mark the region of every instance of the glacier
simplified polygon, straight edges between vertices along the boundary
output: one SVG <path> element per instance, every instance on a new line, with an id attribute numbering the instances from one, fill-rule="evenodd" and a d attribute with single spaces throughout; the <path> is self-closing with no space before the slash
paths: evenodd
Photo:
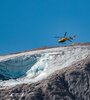
<path id="1" fill-rule="evenodd" d="M 59 70 L 63 68 L 67 67 L 85 58 L 90 54 L 90 46 L 70 46 L 66 47 L 60 47 L 50 48 L 42 50 L 38 50 L 32 51 L 23 52 L 15 54 L 6 55 L 4 56 L 0 56 L 0 88 L 5 87 L 9 87 L 14 86 L 18 84 L 21 84 L 28 83 L 28 84 L 43 80 L 44 79 L 57 70 Z"/>

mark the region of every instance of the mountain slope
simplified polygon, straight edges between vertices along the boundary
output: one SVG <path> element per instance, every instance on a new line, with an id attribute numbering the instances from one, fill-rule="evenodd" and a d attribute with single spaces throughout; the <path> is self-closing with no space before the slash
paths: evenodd
<path id="1" fill-rule="evenodd" d="M 89 56 L 84 59 L 63 69 L 56 71 L 45 79 L 43 80 L 29 85 L 29 84 L 18 85 L 12 88 L 8 89 L 4 89 L 0 90 L 0 96 L 2 99 L 3 100 L 7 100 L 7 99 L 11 100 L 15 99 L 13 100 L 89 100 L 90 98 L 90 56 Z"/>
<path id="2" fill-rule="evenodd" d="M 8 86 L 14 86 L 18 84 L 27 83 L 33 83 L 42 80 L 46 78 L 51 74 L 57 70 L 59 70 L 63 68 L 67 67 L 85 58 L 89 55 L 90 51 L 90 46 L 71 46 L 67 47 L 61 47 L 53 48 L 42 50 L 30 51 L 16 54 L 8 55 L 0 57 L 0 79 L 1 77 L 0 85 L 1 87 Z"/>

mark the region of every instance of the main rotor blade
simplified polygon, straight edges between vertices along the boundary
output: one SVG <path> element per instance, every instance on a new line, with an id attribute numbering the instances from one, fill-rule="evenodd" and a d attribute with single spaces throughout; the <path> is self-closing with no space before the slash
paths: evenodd
<path id="1" fill-rule="evenodd" d="M 73 40 L 75 37 L 76 39 L 76 35 L 73 36 L 69 38 Z"/>
<path id="2" fill-rule="evenodd" d="M 64 37 L 67 35 L 67 32 L 65 32 Z"/>
<path id="3" fill-rule="evenodd" d="M 69 38 L 73 40 L 73 37 L 71 37 Z"/>
<path id="4" fill-rule="evenodd" d="M 73 41 L 69 40 L 67 40 L 71 42 Z"/>

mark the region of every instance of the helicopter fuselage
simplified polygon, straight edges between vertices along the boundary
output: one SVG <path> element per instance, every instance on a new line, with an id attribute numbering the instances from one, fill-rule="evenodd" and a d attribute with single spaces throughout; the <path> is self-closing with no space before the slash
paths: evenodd
<path id="1" fill-rule="evenodd" d="M 68 38 L 60 38 L 62 39 L 58 40 L 58 42 L 64 42 L 70 39 Z"/>

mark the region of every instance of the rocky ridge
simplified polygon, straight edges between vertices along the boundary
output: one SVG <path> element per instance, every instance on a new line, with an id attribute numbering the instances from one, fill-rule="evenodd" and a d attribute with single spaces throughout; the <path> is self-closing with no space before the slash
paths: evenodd
<path id="1" fill-rule="evenodd" d="M 36 83 L 30 84 L 26 84 L 18 85 L 12 88 L 8 89 L 1 89 L 0 92 L 0 100 L 90 100 L 90 56 L 88 56 L 88 57 L 76 63 L 71 66 L 68 67 L 61 70 L 55 71 L 52 75 L 51 74 L 48 78 Z"/>

